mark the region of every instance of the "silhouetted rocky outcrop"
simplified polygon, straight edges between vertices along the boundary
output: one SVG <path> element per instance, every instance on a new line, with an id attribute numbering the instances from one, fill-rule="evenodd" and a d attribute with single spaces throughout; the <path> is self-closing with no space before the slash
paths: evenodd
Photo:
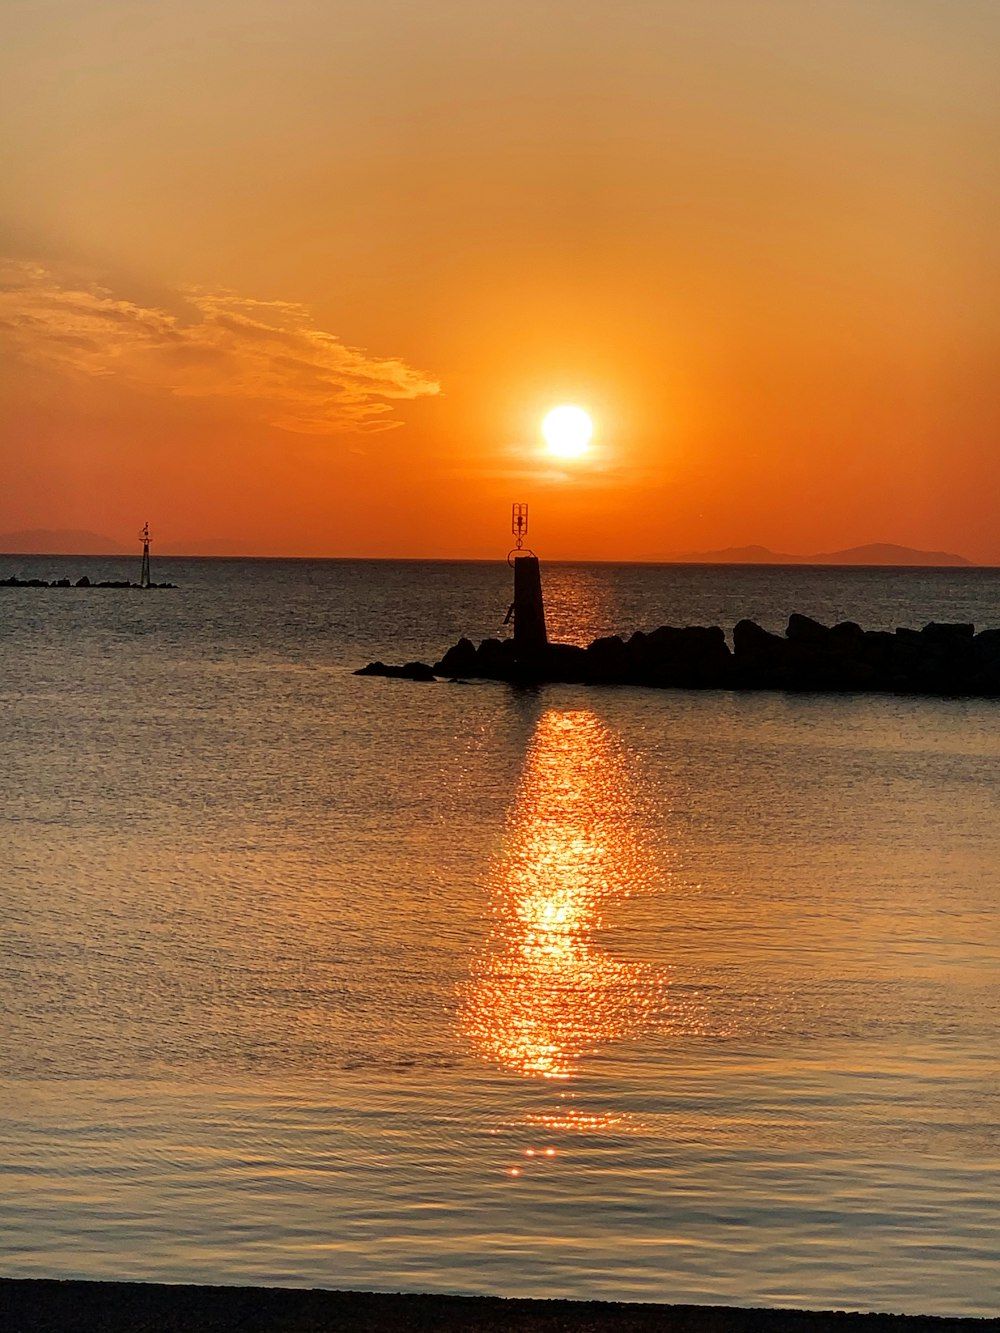
<path id="1" fill-rule="evenodd" d="M 49 582 L 40 578 L 24 579 L 12 576 L 0 580 L 0 588 L 66 588 L 73 587 L 83 589 L 89 588 L 142 589 L 142 585 L 126 580 L 106 580 L 93 583 L 88 576 L 84 575 L 73 584 L 65 577 Z M 167 582 L 146 584 L 147 589 L 175 589 L 177 585 Z"/>
<path id="2" fill-rule="evenodd" d="M 552 643 L 528 654 L 517 654 L 513 640 L 485 639 L 477 646 L 463 637 L 433 665 L 410 662 L 399 668 L 375 662 L 355 673 L 427 680 L 438 678 L 496 679 L 516 683 L 575 683 L 695 689 L 774 690 L 821 692 L 873 692 L 1000 697 L 1000 628 L 975 633 L 973 624 L 931 622 L 921 630 L 866 631 L 850 620 L 828 627 L 806 615 L 792 614 L 784 635 L 772 633 L 747 618 L 734 627 L 732 651 L 721 627 L 662 627 L 647 633 L 638 631 L 625 640 L 617 635 L 598 638 L 586 647 Z"/>
<path id="3" fill-rule="evenodd" d="M 418 662 L 412 662 L 399 666 L 388 665 L 380 661 L 376 661 L 358 670 L 353 674 L 360 675 L 368 675 L 422 681 L 431 681 L 436 678 L 433 670 L 429 665 Z"/>

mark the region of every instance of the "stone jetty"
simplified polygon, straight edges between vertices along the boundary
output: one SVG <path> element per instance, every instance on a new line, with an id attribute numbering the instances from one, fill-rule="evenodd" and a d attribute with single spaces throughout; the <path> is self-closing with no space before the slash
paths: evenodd
<path id="1" fill-rule="evenodd" d="M 160 583 L 151 582 L 145 585 L 125 580 L 111 580 L 93 581 L 85 575 L 74 582 L 65 577 L 51 582 L 39 578 L 23 579 L 13 576 L 0 579 L 0 588 L 85 588 L 142 589 L 175 589 L 177 585 L 168 582 Z"/>
<path id="2" fill-rule="evenodd" d="M 355 673 L 422 681 L 488 679 L 520 684 L 569 683 L 691 689 L 776 690 L 807 692 L 887 692 L 918 695 L 1000 697 L 1000 629 L 976 631 L 973 624 L 931 622 L 921 629 L 865 630 L 850 620 L 830 627 L 802 614 L 791 614 L 784 635 L 772 633 L 749 619 L 740 620 L 732 632 L 732 648 L 720 626 L 661 627 L 649 632 L 637 631 L 626 639 L 616 635 L 596 639 L 585 647 L 550 642 L 527 652 L 518 650 L 514 640 L 484 639 L 478 646 L 463 637 L 434 664 L 410 662 L 398 667 L 374 661 Z"/>

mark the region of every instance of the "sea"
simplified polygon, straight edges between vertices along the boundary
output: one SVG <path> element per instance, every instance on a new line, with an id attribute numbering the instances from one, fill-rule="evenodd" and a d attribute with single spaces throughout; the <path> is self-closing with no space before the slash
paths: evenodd
<path id="1" fill-rule="evenodd" d="M 506 563 L 155 558 L 152 577 L 176 590 L 0 589 L 0 1274 L 55 1277 L 513 1295 L 958 1315 L 1000 1315 L 1000 700 L 406 682 L 353 675 L 367 661 L 433 660 L 460 636 L 499 636 L 512 591 Z M 883 629 L 942 620 L 1000 627 L 1000 571 L 542 563 L 550 637 L 573 642 L 667 624 L 734 624 L 744 616 L 781 631 L 791 611 Z M 138 578 L 138 559 L 5 556 L 0 577 Z"/>

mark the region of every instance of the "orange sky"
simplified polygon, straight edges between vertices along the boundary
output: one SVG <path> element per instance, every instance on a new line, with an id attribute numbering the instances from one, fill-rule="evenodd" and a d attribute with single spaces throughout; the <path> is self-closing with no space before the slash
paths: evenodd
<path id="1" fill-rule="evenodd" d="M 1000 564 L 1000 526 L 995 521 L 1000 413 L 1000 79 L 1000 4 L 984 0 L 321 0 L 7 0 L 0 43 L 2 436 L 0 530 L 89 528 L 129 545 L 147 518 L 162 550 L 194 547 L 262 554 L 504 556 L 511 500 L 531 503 L 531 543 L 547 558 L 633 559 L 754 542 L 798 554 L 887 540 Z M 560 472 L 544 456 L 537 423 L 550 405 L 580 402 L 597 421 L 593 450 Z"/>

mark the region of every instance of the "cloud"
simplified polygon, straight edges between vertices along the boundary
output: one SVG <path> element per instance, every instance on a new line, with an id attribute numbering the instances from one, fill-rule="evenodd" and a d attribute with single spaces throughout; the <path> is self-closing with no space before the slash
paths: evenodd
<path id="1" fill-rule="evenodd" d="M 398 358 L 377 358 L 316 327 L 307 308 L 294 303 L 257 301 L 232 292 L 188 288 L 179 293 L 190 312 L 190 318 L 124 301 L 99 285 L 59 275 L 40 264 L 0 260 L 0 346 L 22 362 L 53 373 L 115 379 L 132 388 L 190 398 L 225 400 L 246 414 L 287 431 L 310 434 L 365 433 L 390 429 L 401 424 L 394 416 L 394 403 L 438 393 L 439 384 Z"/>

